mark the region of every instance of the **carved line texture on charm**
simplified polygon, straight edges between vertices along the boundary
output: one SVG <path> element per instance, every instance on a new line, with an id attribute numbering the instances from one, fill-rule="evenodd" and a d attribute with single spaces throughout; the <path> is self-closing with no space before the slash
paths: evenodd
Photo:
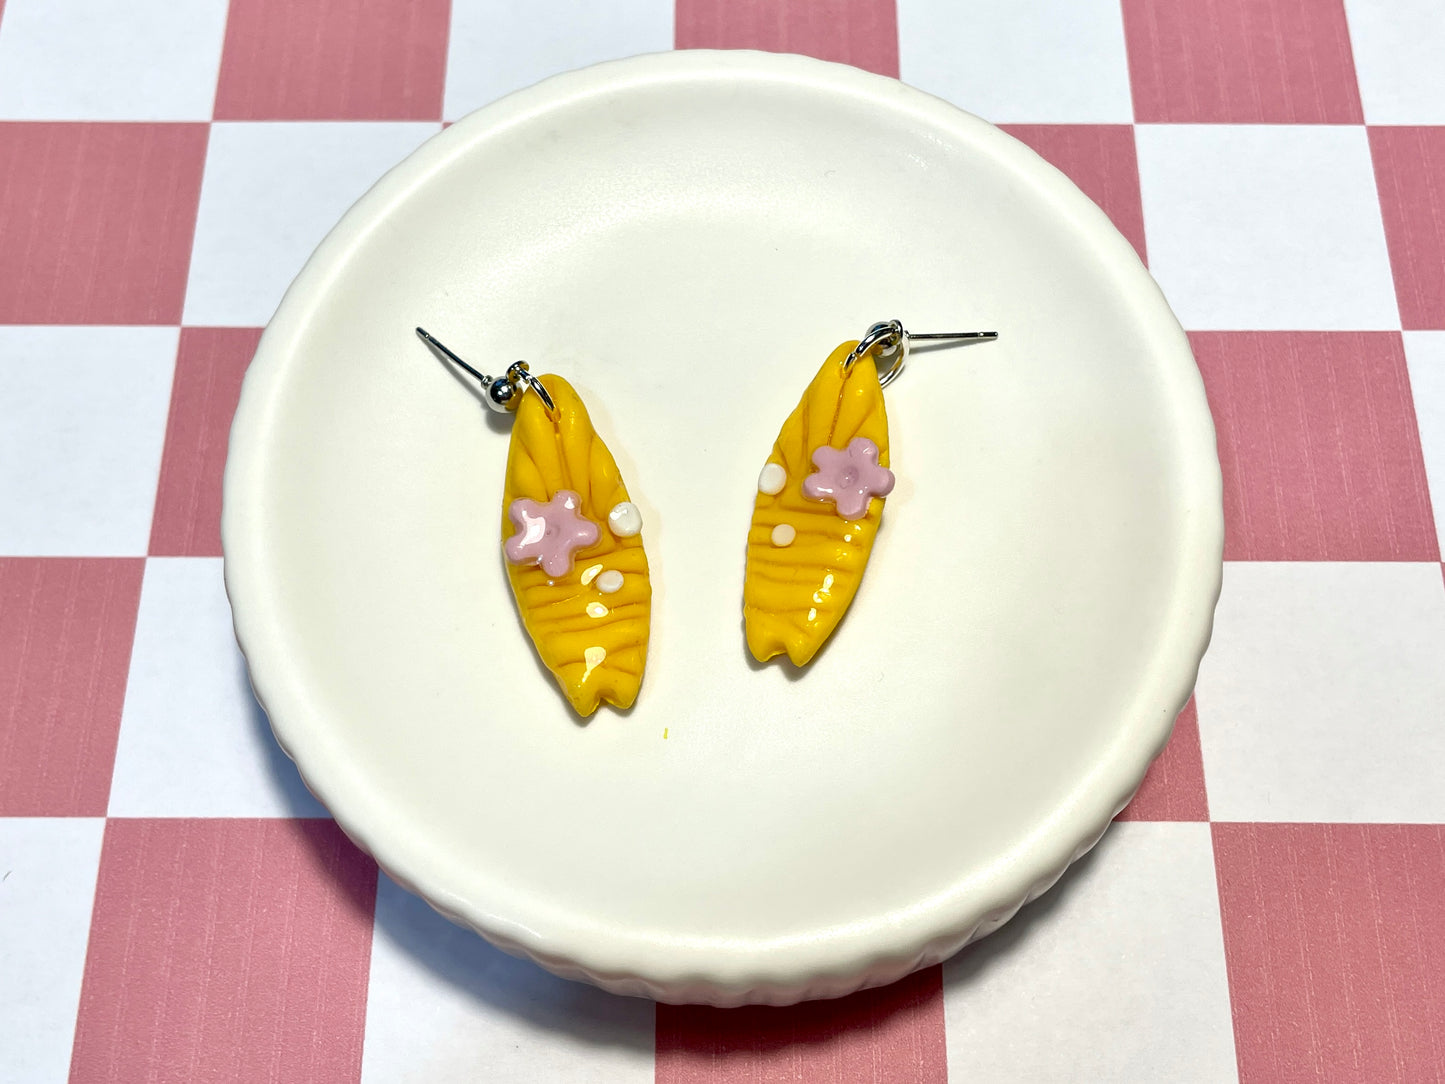
<path id="1" fill-rule="evenodd" d="M 893 490 L 894 476 L 888 469 L 888 428 L 883 396 L 873 358 L 867 354 L 846 368 L 842 365 L 857 341 L 841 344 L 827 359 L 784 424 L 760 477 L 748 539 L 743 618 L 748 649 L 760 662 L 785 653 L 796 666 L 807 665 L 831 635 L 851 603 L 861 581 L 882 516 L 885 495 Z"/>
<path id="2" fill-rule="evenodd" d="M 537 395 L 525 395 L 515 414 L 503 496 L 502 538 L 508 576 L 520 615 L 540 657 L 579 716 L 590 716 L 602 702 L 624 710 L 632 705 L 640 688 L 649 638 L 651 592 L 647 561 L 640 533 L 625 535 L 599 527 L 614 509 L 631 502 L 612 454 L 594 430 L 582 400 L 566 381 L 550 373 L 539 378 L 557 407 L 550 413 Z"/>

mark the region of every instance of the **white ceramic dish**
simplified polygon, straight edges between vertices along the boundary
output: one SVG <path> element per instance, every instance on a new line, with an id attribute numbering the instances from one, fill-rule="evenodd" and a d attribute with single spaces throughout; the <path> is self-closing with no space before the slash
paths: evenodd
<path id="1" fill-rule="evenodd" d="M 227 585 L 256 691 L 284 747 L 345 830 L 393 876 L 449 916 L 558 973 L 669 1001 L 790 1003 L 891 981 L 999 926 L 1098 839 L 1166 739 L 1207 643 L 1222 568 L 1221 484 L 1210 414 L 1185 337 L 1136 255 L 1097 208 L 1031 151 L 982 121 L 890 80 L 804 58 L 742 53 L 678 53 L 637 58 L 558 77 L 481 110 L 434 138 L 377 183 L 322 243 L 285 297 L 248 374 L 230 442 L 223 527 Z M 643 509 L 655 586 L 651 659 L 637 707 L 579 725 L 534 656 L 508 593 L 498 539 L 506 433 L 412 336 L 420 322 L 486 369 L 523 357 L 577 385 Z M 997 344 L 921 354 L 887 393 L 897 483 L 862 591 L 833 641 L 805 674 L 748 664 L 739 618 L 744 541 L 758 470 L 782 421 L 830 348 L 893 315 L 918 332 L 988 324 L 1002 333 Z"/>

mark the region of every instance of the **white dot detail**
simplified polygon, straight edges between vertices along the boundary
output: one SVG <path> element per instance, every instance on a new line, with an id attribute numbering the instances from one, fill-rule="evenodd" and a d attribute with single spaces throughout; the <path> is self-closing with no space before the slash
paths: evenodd
<path id="1" fill-rule="evenodd" d="M 787 480 L 787 474 L 782 465 L 770 461 L 763 467 L 758 479 L 758 491 L 766 495 L 775 495 L 783 489 Z"/>
<path id="2" fill-rule="evenodd" d="M 597 619 L 607 616 L 609 612 L 608 607 L 596 601 L 587 604 L 586 609 L 588 616 Z"/>
<path id="3" fill-rule="evenodd" d="M 792 544 L 796 537 L 796 530 L 791 524 L 781 523 L 772 528 L 771 539 L 773 545 L 779 547 L 786 547 Z"/>
<path id="4" fill-rule="evenodd" d="M 619 570 L 611 569 L 601 573 L 596 580 L 597 589 L 602 593 L 611 594 L 620 590 L 624 582 L 624 576 Z"/>
<path id="5" fill-rule="evenodd" d="M 615 505 L 608 514 L 608 522 L 611 532 L 618 537 L 626 538 L 636 536 L 642 528 L 642 518 L 639 508 L 628 500 Z"/>

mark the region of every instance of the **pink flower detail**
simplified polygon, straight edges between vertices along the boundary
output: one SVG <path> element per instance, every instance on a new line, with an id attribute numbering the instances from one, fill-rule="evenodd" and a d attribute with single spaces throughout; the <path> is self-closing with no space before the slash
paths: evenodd
<path id="1" fill-rule="evenodd" d="M 560 489 L 546 505 L 527 498 L 518 498 L 511 503 L 507 514 L 519 531 L 504 542 L 505 556 L 514 564 L 537 563 L 552 578 L 563 576 L 572 569 L 574 551 L 592 545 L 599 537 L 599 525 L 577 515 L 577 511 L 581 506 L 580 497 L 574 492 Z"/>
<path id="2" fill-rule="evenodd" d="M 842 450 L 823 445 L 812 452 L 812 462 L 817 471 L 805 479 L 802 486 L 803 494 L 810 499 L 834 502 L 839 515 L 846 519 L 854 519 L 864 515 L 873 496 L 886 496 L 894 488 L 895 478 L 891 471 L 878 465 L 879 448 L 868 438 L 856 437 Z"/>

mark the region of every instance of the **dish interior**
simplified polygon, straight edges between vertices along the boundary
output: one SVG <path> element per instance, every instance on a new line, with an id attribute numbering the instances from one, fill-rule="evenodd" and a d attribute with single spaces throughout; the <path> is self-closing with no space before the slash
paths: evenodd
<path id="1" fill-rule="evenodd" d="M 350 830 L 445 909 L 536 946 L 586 946 L 600 964 L 663 956 L 681 973 L 733 960 L 738 975 L 868 953 L 1004 903 L 1021 870 L 1095 832 L 1161 741 L 1189 685 L 1212 600 L 1212 438 L 1197 373 L 1160 295 L 1098 211 L 1005 135 L 908 92 L 784 72 L 770 77 L 708 71 L 578 84 L 460 124 L 387 179 L 323 250 L 284 305 L 247 408 L 254 459 L 228 495 L 227 542 L 245 536 L 246 596 L 273 662 L 257 686 L 289 689 L 290 711 L 269 702 L 283 740 Z M 509 594 L 499 547 L 507 429 L 413 337 L 419 323 L 487 372 L 520 358 L 563 375 L 580 391 L 643 513 L 654 587 L 651 657 L 637 707 L 579 724 L 536 659 Z M 996 344 L 917 350 L 887 396 L 896 484 L 860 595 L 832 641 L 806 672 L 749 662 L 740 621 L 744 541 L 757 478 L 778 429 L 830 349 L 895 315 L 914 331 L 998 329 Z"/>

